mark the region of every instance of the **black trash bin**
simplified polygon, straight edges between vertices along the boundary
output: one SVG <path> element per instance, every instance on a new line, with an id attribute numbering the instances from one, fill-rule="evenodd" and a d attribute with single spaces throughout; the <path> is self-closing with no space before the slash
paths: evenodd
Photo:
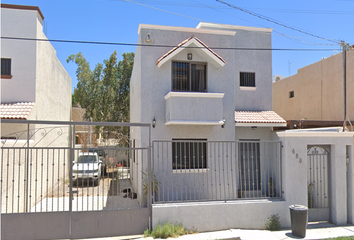
<path id="1" fill-rule="evenodd" d="M 304 238 L 306 235 L 306 230 L 308 222 L 308 209 L 306 206 L 300 205 L 294 204 L 296 205 L 291 205 L 289 206 L 291 219 L 291 225 L 292 235 Z"/>

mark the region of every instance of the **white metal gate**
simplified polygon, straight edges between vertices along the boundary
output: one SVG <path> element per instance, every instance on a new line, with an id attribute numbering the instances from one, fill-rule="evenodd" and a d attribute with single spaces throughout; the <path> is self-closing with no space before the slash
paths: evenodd
<path id="1" fill-rule="evenodd" d="M 146 155 L 150 160 L 150 141 L 146 141 L 148 145 L 137 148 L 128 144 L 121 144 L 112 134 L 117 133 L 129 133 L 129 128 L 146 128 L 147 136 L 150 140 L 150 124 L 129 123 L 36 121 L 16 120 L 5 120 L 1 122 L 11 129 L 21 130 L 1 136 L 0 162 L 1 220 L 2 228 L 1 239 L 78 239 L 92 237 L 104 237 L 137 234 L 141 234 L 148 227 L 151 216 L 151 204 L 138 201 L 142 191 L 131 184 L 133 179 L 139 182 L 144 181 L 139 175 L 134 175 L 131 170 L 131 151 L 139 155 Z M 141 168 L 148 168 L 143 163 L 139 162 Z M 108 136 L 101 139 L 99 134 Z M 80 144 L 76 144 L 75 140 L 81 140 Z M 115 143 L 107 144 L 108 139 Z M 151 193 L 148 188 L 148 200 Z M 101 131 L 96 134 L 95 129 Z"/>
<path id="2" fill-rule="evenodd" d="M 329 160 L 330 152 L 329 147 L 325 146 L 309 146 L 307 153 L 308 158 L 307 179 L 308 200 L 309 216 L 309 221 L 329 221 L 330 217 L 329 198 Z"/>

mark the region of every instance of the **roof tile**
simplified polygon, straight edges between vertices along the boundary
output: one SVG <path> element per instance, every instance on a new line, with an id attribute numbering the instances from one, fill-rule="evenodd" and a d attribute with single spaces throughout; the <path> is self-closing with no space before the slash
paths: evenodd
<path id="1" fill-rule="evenodd" d="M 273 111 L 235 111 L 235 122 L 240 123 L 286 123 L 286 121 Z"/>
<path id="2" fill-rule="evenodd" d="M 2 103 L 0 106 L 0 115 L 1 119 L 27 119 L 30 113 L 33 108 L 35 103 L 33 102 L 18 102 L 14 103 Z"/>

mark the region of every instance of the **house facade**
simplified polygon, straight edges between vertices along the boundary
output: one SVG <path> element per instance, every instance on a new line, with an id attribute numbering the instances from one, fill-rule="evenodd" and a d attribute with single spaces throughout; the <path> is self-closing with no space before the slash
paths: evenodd
<path id="1" fill-rule="evenodd" d="M 49 41 L 21 40 L 17 40 L 12 38 L 42 39 L 48 40 L 43 31 L 43 25 L 44 17 L 39 7 L 7 4 L 1 4 L 1 36 L 4 37 L 1 42 L 1 119 L 8 119 L 47 120 L 66 121 L 70 121 L 71 117 L 71 78 L 62 65 L 56 55 L 56 51 Z M 28 130 L 19 125 L 12 125 L 2 124 L 1 129 L 1 134 L 2 138 L 13 139 L 18 137 L 22 138 L 26 138 L 27 134 L 20 133 Z M 33 134 L 33 139 L 39 137 Z M 10 135 L 14 133 L 18 135 Z"/>
<path id="2" fill-rule="evenodd" d="M 263 49 L 271 49 L 271 30 L 267 29 L 215 24 L 200 23 L 196 28 L 171 27 L 150 25 L 140 25 L 138 30 L 139 36 L 138 44 L 145 45 L 136 49 L 135 65 L 131 81 L 131 122 L 147 122 L 152 123 L 155 118 L 156 125 L 152 132 L 152 139 L 170 140 L 174 138 L 202 138 L 210 140 L 231 140 L 256 138 L 266 140 L 274 139 L 275 133 L 272 134 L 272 126 L 283 125 L 284 121 L 272 121 L 263 114 L 275 114 L 267 111 L 272 111 L 272 95 L 271 82 L 272 76 L 271 51 L 241 50 L 246 48 Z M 257 127 L 257 131 L 250 128 Z M 132 139 L 140 137 L 135 135 Z"/>
<path id="3" fill-rule="evenodd" d="M 152 226 L 169 221 L 182 223 L 184 227 L 207 231 L 234 228 L 253 228 L 264 229 L 267 218 L 274 214 L 278 214 L 283 227 L 290 227 L 289 205 L 296 204 L 309 206 L 309 220 L 314 221 L 330 221 L 338 224 L 351 223 L 353 218 L 352 161 L 353 134 L 336 129 L 326 129 L 306 132 L 275 132 L 273 128 L 286 127 L 287 122 L 272 110 L 272 73 L 271 30 L 267 29 L 205 23 L 201 23 L 195 28 L 172 27 L 140 24 L 138 31 L 139 35 L 130 87 L 130 122 L 151 123 L 150 131 L 131 126 L 130 133 L 133 149 L 151 149 L 151 151 L 132 151 L 130 166 L 131 181 L 141 207 L 152 204 Z M 342 162 L 343 156 L 347 156 L 347 161 Z M 146 191 L 151 186 L 151 194 Z M 336 197 L 346 195 L 345 199 Z M 339 184 L 344 187 L 335 189 Z"/>
<path id="4" fill-rule="evenodd" d="M 343 58 L 343 53 L 338 53 L 327 58 L 323 58 L 319 61 L 298 70 L 296 74 L 273 83 L 273 109 L 289 122 L 289 128 L 309 127 L 339 126 L 343 125 L 344 115 Z M 351 107 L 354 103 L 354 97 L 349 91 L 354 88 L 354 53 L 353 49 L 349 49 L 346 53 L 346 86 L 347 92 L 346 96 L 347 106 L 347 117 L 352 121 L 354 118 L 354 112 Z"/>
<path id="5" fill-rule="evenodd" d="M 195 28 L 190 28 L 148 25 L 141 24 L 138 31 L 139 35 L 130 87 L 130 122 L 152 123 L 151 138 L 153 144 L 151 162 L 148 162 L 148 153 L 132 157 L 131 165 L 132 182 L 141 204 L 144 205 L 144 194 L 142 190 L 145 186 L 148 166 L 153 167 L 156 188 L 153 192 L 154 201 L 159 203 L 189 201 L 276 197 L 280 197 L 280 145 L 274 127 L 285 126 L 286 122 L 272 110 L 272 69 L 271 36 L 271 29 L 205 23 L 201 23 Z M 134 147 L 143 147 L 149 142 L 148 132 L 132 127 L 130 134 Z M 275 184 L 270 188 L 270 181 Z"/>

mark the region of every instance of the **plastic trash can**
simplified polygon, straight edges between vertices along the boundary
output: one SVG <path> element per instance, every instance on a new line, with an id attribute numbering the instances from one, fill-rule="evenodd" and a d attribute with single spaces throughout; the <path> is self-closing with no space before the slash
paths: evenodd
<path id="1" fill-rule="evenodd" d="M 290 212 L 291 221 L 291 225 L 292 235 L 304 238 L 306 235 L 306 230 L 308 222 L 308 209 L 306 206 L 294 204 L 289 206 Z"/>

